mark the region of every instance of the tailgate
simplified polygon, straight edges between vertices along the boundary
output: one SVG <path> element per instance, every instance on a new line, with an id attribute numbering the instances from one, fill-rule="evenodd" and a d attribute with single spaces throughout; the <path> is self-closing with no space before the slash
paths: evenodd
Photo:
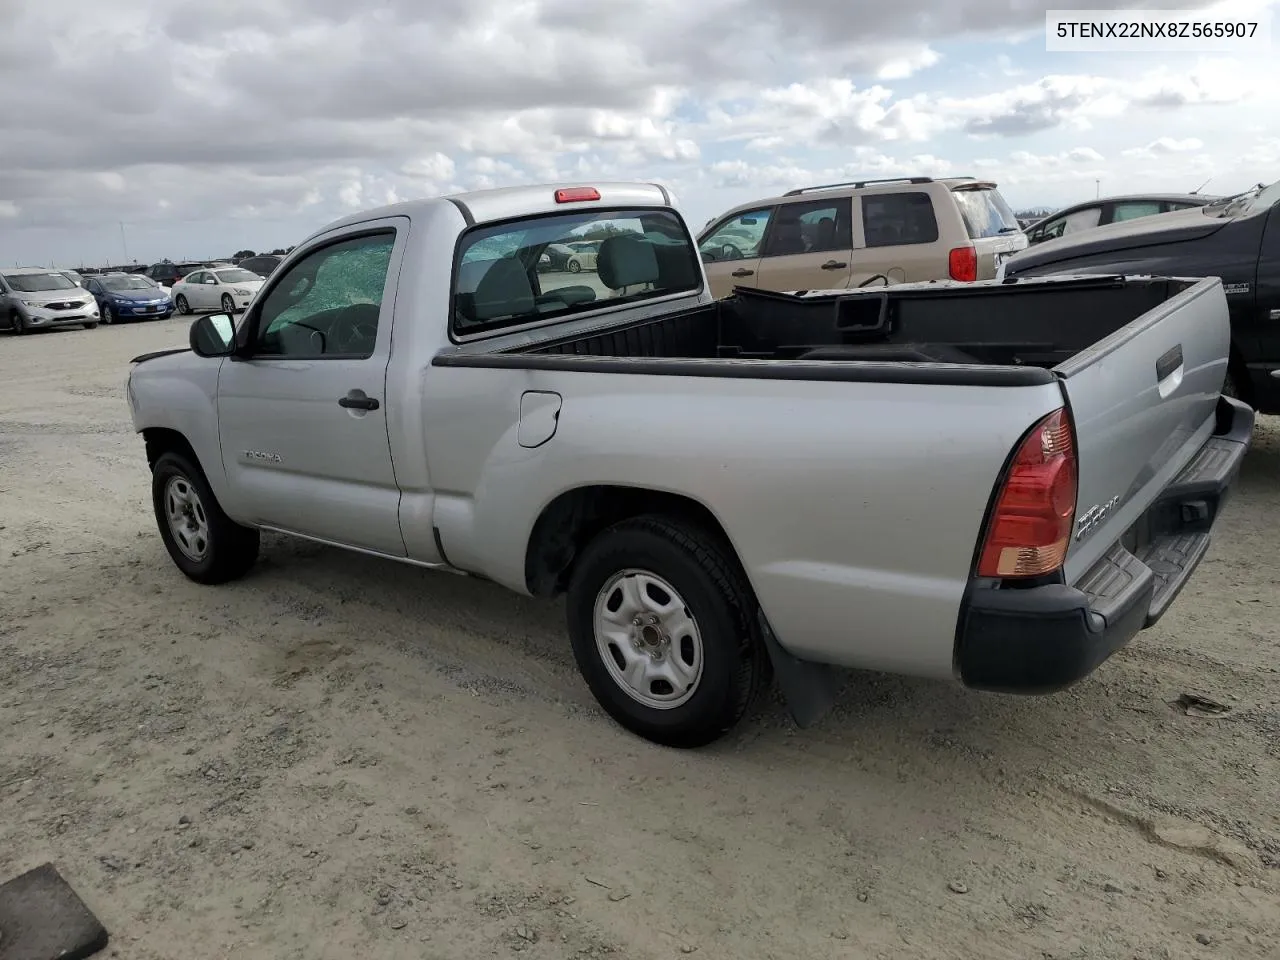
<path id="1" fill-rule="evenodd" d="M 1197 282 L 1088 349 L 1055 368 L 1062 381 L 1075 427 L 1079 473 L 1076 523 L 1065 566 L 1067 584 L 1074 583 L 1118 541 L 1197 452 L 1213 430 L 1217 403 L 1226 374 L 1230 334 L 1227 302 L 1219 279 L 1209 278 Z"/>

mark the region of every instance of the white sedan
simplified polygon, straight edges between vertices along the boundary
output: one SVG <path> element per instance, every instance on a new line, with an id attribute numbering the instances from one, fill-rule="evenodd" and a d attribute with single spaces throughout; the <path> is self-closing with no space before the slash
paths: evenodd
<path id="1" fill-rule="evenodd" d="M 219 310 L 224 313 L 231 314 L 244 310 L 265 282 L 264 278 L 250 271 L 234 267 L 195 270 L 173 284 L 170 292 L 177 310 L 185 315 L 198 310 Z"/>

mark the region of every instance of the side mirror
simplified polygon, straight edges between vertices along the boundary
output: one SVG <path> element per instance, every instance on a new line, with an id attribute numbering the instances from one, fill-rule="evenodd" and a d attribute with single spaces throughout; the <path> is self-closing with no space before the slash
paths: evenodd
<path id="1" fill-rule="evenodd" d="M 233 320 L 227 314 L 209 314 L 200 317 L 193 322 L 189 334 L 190 347 L 195 354 L 202 357 L 222 357 L 230 355 L 235 347 L 235 329 Z"/>

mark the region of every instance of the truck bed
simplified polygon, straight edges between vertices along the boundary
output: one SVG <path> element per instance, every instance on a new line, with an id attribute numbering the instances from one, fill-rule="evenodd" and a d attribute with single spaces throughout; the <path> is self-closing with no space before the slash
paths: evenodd
<path id="1" fill-rule="evenodd" d="M 881 364 L 962 365 L 954 374 L 1014 384 L 1046 381 L 1046 372 L 1082 352 L 1192 285 L 1190 281 L 1162 278 L 1091 277 L 955 286 L 924 284 L 835 293 L 782 294 L 742 287 L 732 297 L 693 309 L 654 317 L 601 333 L 583 333 L 500 351 L 523 366 L 533 359 L 575 357 L 639 359 L 762 361 L 767 363 L 702 364 L 708 374 L 725 375 L 730 367 L 744 376 L 768 375 L 762 367 L 778 366 L 766 361 L 878 361 L 870 371 L 876 378 L 899 379 Z M 985 377 L 973 365 L 1007 368 L 1004 375 L 988 370 Z"/>

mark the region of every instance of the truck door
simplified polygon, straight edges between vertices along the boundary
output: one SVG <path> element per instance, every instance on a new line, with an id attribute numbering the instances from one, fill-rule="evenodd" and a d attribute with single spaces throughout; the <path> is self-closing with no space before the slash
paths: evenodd
<path id="1" fill-rule="evenodd" d="M 273 276 L 245 316 L 238 339 L 247 346 L 247 356 L 224 360 L 219 373 L 218 411 L 223 464 L 238 503 L 249 521 L 293 533 L 394 556 L 407 555 L 398 519 L 400 493 L 393 466 L 388 433 L 386 382 L 395 291 L 409 220 L 399 216 L 348 227 L 316 240 L 302 258 Z"/>
<path id="2" fill-rule="evenodd" d="M 772 291 L 843 289 L 848 285 L 851 267 L 852 241 L 851 223 L 852 203 L 848 196 L 809 202 L 781 204 L 776 210 L 757 268 L 757 286 Z"/>

